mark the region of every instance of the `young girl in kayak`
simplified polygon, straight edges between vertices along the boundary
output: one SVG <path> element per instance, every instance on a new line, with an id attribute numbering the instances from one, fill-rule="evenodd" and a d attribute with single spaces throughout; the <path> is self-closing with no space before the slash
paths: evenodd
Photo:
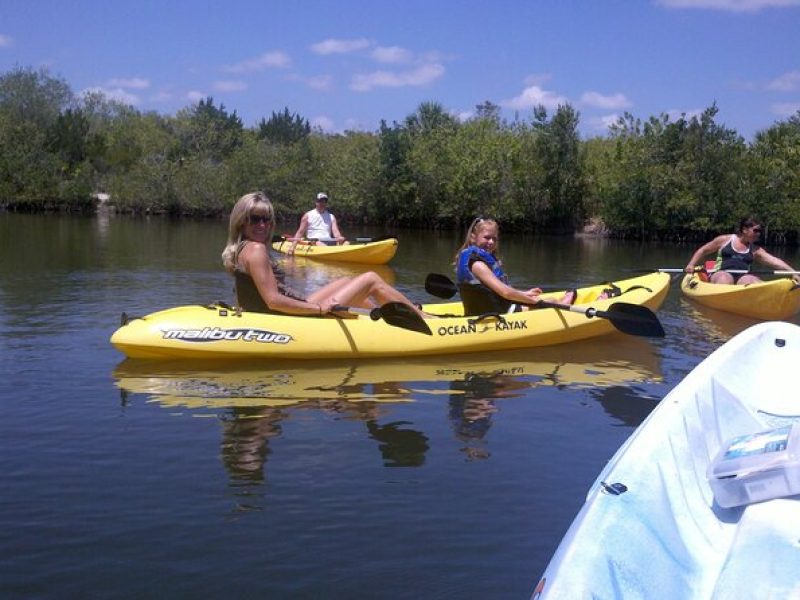
<path id="1" fill-rule="evenodd" d="M 313 316 L 322 316 L 331 312 L 334 306 L 341 305 L 370 308 L 390 302 L 401 302 L 408 305 L 421 315 L 425 316 L 411 301 L 373 272 L 367 272 L 354 277 L 345 277 L 334 280 L 305 297 L 287 287 L 280 272 L 270 259 L 268 245 L 271 240 L 275 222 L 275 213 L 272 203 L 263 192 L 254 192 L 242 196 L 233 207 L 230 217 L 227 243 L 222 254 L 223 263 L 227 271 L 234 276 L 237 304 L 246 311 Z"/>
<path id="2" fill-rule="evenodd" d="M 455 257 L 457 283 L 467 314 L 477 314 L 491 310 L 502 313 L 528 309 L 527 305 L 534 305 L 539 301 L 542 290 L 538 287 L 522 290 L 510 286 L 499 256 L 499 226 L 494 219 L 475 218 L 468 229 L 463 243 Z M 576 292 L 570 289 L 559 302 L 569 304 L 574 302 Z"/>
<path id="3" fill-rule="evenodd" d="M 794 270 L 788 263 L 772 255 L 756 244 L 760 237 L 762 230 L 761 224 L 751 216 L 741 220 L 736 233 L 730 235 L 726 234 L 718 236 L 695 251 L 684 269 L 686 273 L 695 273 L 696 265 L 706 255 L 716 253 L 716 261 L 715 270 L 709 278 L 712 283 L 745 285 L 762 281 L 756 275 L 749 273 L 731 273 L 727 271 L 749 271 L 755 260 L 777 269 L 790 271 Z M 792 275 L 795 281 L 800 283 L 800 275 Z"/>

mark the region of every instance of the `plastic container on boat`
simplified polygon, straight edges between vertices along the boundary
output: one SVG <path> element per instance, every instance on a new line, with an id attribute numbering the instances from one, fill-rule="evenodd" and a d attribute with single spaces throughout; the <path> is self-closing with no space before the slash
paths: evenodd
<path id="1" fill-rule="evenodd" d="M 707 475 L 716 503 L 725 509 L 792 495 L 800 494 L 800 424 L 794 423 L 789 426 L 738 436 L 725 444 L 708 468 Z"/>

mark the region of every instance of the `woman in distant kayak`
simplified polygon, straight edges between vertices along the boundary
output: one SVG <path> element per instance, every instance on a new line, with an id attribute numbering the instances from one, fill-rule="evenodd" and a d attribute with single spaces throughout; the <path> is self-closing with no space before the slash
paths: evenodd
<path id="1" fill-rule="evenodd" d="M 334 280 L 305 297 L 287 287 L 280 272 L 270 259 L 268 243 L 271 239 L 275 223 L 275 213 L 272 203 L 263 192 L 254 192 L 242 196 L 233 207 L 230 217 L 227 243 L 222 254 L 223 263 L 227 271 L 234 276 L 238 306 L 247 311 L 323 317 L 337 305 L 371 308 L 390 302 L 403 302 L 422 315 L 409 299 L 373 272 L 368 272 L 352 277 L 344 277 Z"/>
<path id="2" fill-rule="evenodd" d="M 758 261 L 777 270 L 794 270 L 788 263 L 774 256 L 761 247 L 756 245 L 762 233 L 762 225 L 754 217 L 746 217 L 741 220 L 735 233 L 720 235 L 697 249 L 684 269 L 686 273 L 694 273 L 698 262 L 702 260 L 704 256 L 715 253 L 716 261 L 713 273 L 709 276 L 712 283 L 745 285 L 762 281 L 759 277 L 749 272 L 754 261 Z M 795 281 L 800 283 L 800 275 L 792 275 Z M 735 271 L 746 271 L 739 274 Z"/>
<path id="3" fill-rule="evenodd" d="M 527 309 L 527 305 L 534 305 L 539 302 L 542 291 L 539 287 L 522 290 L 510 286 L 499 256 L 499 226 L 494 219 L 476 218 L 468 229 L 463 243 L 455 257 L 457 283 L 467 314 L 478 314 L 491 311 L 503 313 Z M 570 289 L 561 300 L 561 303 L 571 304 L 575 301 L 576 291 Z"/>

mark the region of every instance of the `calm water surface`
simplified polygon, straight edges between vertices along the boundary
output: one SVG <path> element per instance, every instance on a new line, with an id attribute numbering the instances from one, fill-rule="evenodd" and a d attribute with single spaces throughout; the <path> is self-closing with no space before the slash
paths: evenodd
<path id="1" fill-rule="evenodd" d="M 754 321 L 698 308 L 682 299 L 676 283 L 659 314 L 669 337 L 653 341 L 616 334 L 580 344 L 519 352 L 384 361 L 291 363 L 243 361 L 231 364 L 151 363 L 126 360 L 107 342 L 123 311 L 137 315 L 176 305 L 232 299 L 232 282 L 218 264 L 226 228 L 222 222 L 0 214 L 0 419 L 2 491 L 0 495 L 0 594 L 3 598 L 156 597 L 365 598 L 527 598 L 603 464 L 665 394 L 708 353 Z M 504 237 L 503 254 L 516 283 L 562 286 L 623 278 L 639 267 L 680 267 L 694 248 L 590 239 Z M 398 255 L 381 273 L 418 301 L 433 301 L 421 287 L 427 272 L 448 272 L 458 240 L 453 234 L 402 232 Z M 325 266 L 298 259 L 283 264 L 297 287 L 313 287 L 333 276 L 358 272 L 356 267 Z M 774 250 L 798 265 L 797 251 Z M 351 236 L 385 233 L 362 229 Z"/>

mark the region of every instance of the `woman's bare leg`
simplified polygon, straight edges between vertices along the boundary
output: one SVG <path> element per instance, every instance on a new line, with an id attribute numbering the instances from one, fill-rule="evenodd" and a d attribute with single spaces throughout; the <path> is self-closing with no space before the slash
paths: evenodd
<path id="1" fill-rule="evenodd" d="M 724 284 L 733 284 L 734 282 L 733 276 L 725 271 L 717 271 L 711 275 L 710 280 L 711 283 Z"/>
<path id="2" fill-rule="evenodd" d="M 754 275 L 747 274 L 740 277 L 738 281 L 737 280 L 737 285 L 745 285 L 753 283 L 757 283 L 762 281 L 760 278 Z"/>
<path id="3" fill-rule="evenodd" d="M 338 303 L 344 305 L 367 307 L 379 306 L 389 302 L 400 302 L 408 305 L 420 314 L 422 314 L 407 297 L 390 285 L 374 272 L 367 272 L 354 277 L 337 279 L 309 295 L 308 300 L 312 302 L 318 302 L 333 298 Z"/>

